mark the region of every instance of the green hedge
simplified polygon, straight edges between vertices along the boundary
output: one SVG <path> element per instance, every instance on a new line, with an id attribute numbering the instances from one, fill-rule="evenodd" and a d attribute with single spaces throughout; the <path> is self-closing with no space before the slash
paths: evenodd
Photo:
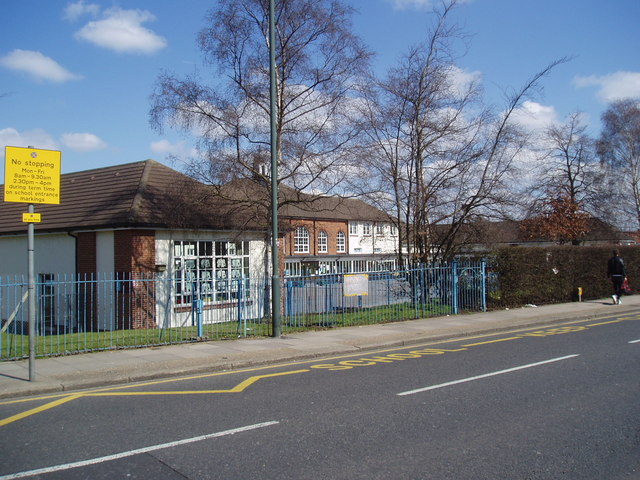
<path id="1" fill-rule="evenodd" d="M 509 247 L 496 250 L 488 258 L 488 269 L 497 280 L 491 284 L 488 299 L 488 308 L 514 307 L 529 304 L 538 305 L 578 301 L 578 288 L 582 286 L 582 300 L 608 298 L 612 293 L 611 283 L 606 274 L 608 260 L 612 255 L 613 248 L 618 248 L 625 262 L 628 278 L 632 288 L 640 286 L 640 248 L 636 246 L 619 247 L 611 246 L 560 246 L 547 248 L 535 247 Z"/>

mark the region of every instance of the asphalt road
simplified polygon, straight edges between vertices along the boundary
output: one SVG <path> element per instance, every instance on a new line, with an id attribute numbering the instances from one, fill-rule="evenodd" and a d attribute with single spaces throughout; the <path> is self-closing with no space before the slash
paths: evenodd
<path id="1" fill-rule="evenodd" d="M 606 318 L 430 344 L 278 366 L 64 394 L 0 403 L 0 480 L 11 478 L 75 479 L 487 479 L 614 479 L 640 478 L 640 315 Z"/>

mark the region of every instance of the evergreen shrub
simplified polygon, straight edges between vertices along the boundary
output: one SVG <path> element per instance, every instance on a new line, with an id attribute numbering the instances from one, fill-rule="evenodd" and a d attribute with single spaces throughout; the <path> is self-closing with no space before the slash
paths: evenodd
<path id="1" fill-rule="evenodd" d="M 570 246 L 540 247 L 507 247 L 498 249 L 492 252 L 487 259 L 487 268 L 494 281 L 490 282 L 487 298 L 487 305 L 490 309 L 521 306 L 529 304 L 538 305 L 579 301 L 578 288 L 582 287 L 582 300 L 590 300 L 609 297 L 612 293 L 611 283 L 607 276 L 607 261 L 612 255 L 613 249 L 617 248 L 625 262 L 628 279 L 633 289 L 640 288 L 640 248 L 636 246 Z"/>

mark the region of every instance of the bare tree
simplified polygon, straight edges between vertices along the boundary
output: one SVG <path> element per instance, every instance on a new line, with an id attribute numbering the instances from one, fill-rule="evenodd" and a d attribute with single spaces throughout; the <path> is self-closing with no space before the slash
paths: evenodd
<path id="1" fill-rule="evenodd" d="M 529 238 L 542 238 L 561 243 L 570 242 L 576 246 L 581 242 L 589 227 L 587 219 L 591 216 L 598 217 L 602 207 L 600 188 L 602 170 L 596 160 L 593 140 L 586 133 L 586 127 L 582 122 L 581 113 L 575 112 L 570 115 L 564 123 L 551 125 L 546 131 L 544 137 L 546 144 L 546 155 L 538 161 L 545 163 L 541 175 L 532 189 L 538 192 L 538 197 L 528 208 L 527 217 L 522 226 L 523 234 Z"/>
<path id="2" fill-rule="evenodd" d="M 371 92 L 364 112 L 369 124 L 368 132 L 371 150 L 369 167 L 373 167 L 378 174 L 376 187 L 385 194 L 368 195 L 378 200 L 379 206 L 388 205 L 387 211 L 392 211 L 401 232 L 398 254 L 402 261 L 402 251 L 410 245 L 415 256 L 424 261 L 429 249 L 428 215 L 434 193 L 445 187 L 454 166 L 444 156 L 453 156 L 453 150 L 459 148 L 460 141 L 470 130 L 463 117 L 476 98 L 477 91 L 474 83 L 459 86 L 454 83 L 454 59 L 450 43 L 453 38 L 460 38 L 457 29 L 448 25 L 447 20 L 456 3 L 452 1 L 434 12 L 435 23 L 425 41 L 411 48 L 398 64 Z"/>
<path id="3" fill-rule="evenodd" d="M 596 187 L 597 175 L 595 157 L 594 142 L 586 133 L 586 127 L 581 120 L 581 114 L 576 112 L 570 115 L 565 123 L 560 125 L 553 125 L 547 129 L 546 136 L 549 146 L 548 169 L 542 180 L 542 184 L 546 190 L 550 190 L 568 197 L 572 203 L 582 203 L 588 205 L 590 200 L 594 197 Z"/>
<path id="4" fill-rule="evenodd" d="M 352 151 L 360 128 L 353 106 L 362 77 L 368 66 L 369 54 L 357 37 L 352 34 L 350 20 L 353 10 L 340 0 L 281 0 L 276 3 L 276 66 L 278 99 L 276 117 L 279 181 L 301 191 L 316 188 L 328 193 L 338 187 L 353 159 Z M 270 135 L 268 14 L 269 2 L 265 0 L 220 0 L 207 19 L 208 26 L 199 33 L 199 45 L 208 63 L 218 67 L 218 82 L 205 82 L 195 76 L 181 79 L 167 73 L 161 75 L 152 98 L 151 122 L 160 131 L 166 124 L 198 135 L 200 152 L 206 160 L 196 159 L 189 164 L 190 173 L 209 183 L 223 183 L 235 178 L 250 178 L 258 180 L 256 187 L 270 189 L 270 169 L 265 167 L 269 162 Z"/>
<path id="5" fill-rule="evenodd" d="M 492 115 L 486 110 L 479 114 L 474 123 L 473 136 L 474 142 L 462 149 L 455 157 L 455 162 L 459 164 L 451 178 L 451 185 L 446 192 L 445 201 L 439 200 L 433 208 L 437 214 L 433 216 L 430 224 L 433 241 L 432 254 L 439 258 L 447 259 L 452 257 L 464 241 L 464 236 L 460 236 L 461 230 L 464 226 L 483 219 L 505 218 L 504 212 L 509 210 L 514 204 L 513 174 L 515 161 L 525 150 L 528 145 L 528 137 L 513 120 L 514 114 L 521 106 L 540 86 L 542 80 L 556 66 L 567 59 L 560 59 L 551 63 L 535 74 L 520 88 L 507 96 L 505 108 L 498 115 Z"/>
<path id="6" fill-rule="evenodd" d="M 640 229 L 640 101 L 635 99 L 626 99 L 613 102 L 602 115 L 603 128 L 597 146 L 597 150 L 602 162 L 609 170 L 609 183 L 608 188 L 611 195 L 610 203 L 615 206 L 613 222 L 620 227 L 624 226 L 628 219 L 633 220 L 636 229 Z"/>
<path id="7" fill-rule="evenodd" d="M 525 138 L 511 120 L 512 115 L 530 93 L 538 87 L 541 80 L 558 62 L 554 62 L 535 75 L 519 90 L 508 96 L 506 108 L 500 114 L 492 114 L 480 104 L 480 90 L 476 81 L 458 82 L 456 76 L 458 72 L 452 46 L 453 41 L 465 37 L 458 29 L 448 24 L 448 18 L 457 1 L 452 0 L 435 12 L 435 21 L 424 42 L 411 50 L 370 95 L 365 113 L 370 125 L 368 132 L 373 160 L 370 166 L 377 174 L 378 185 L 382 193 L 376 195 L 391 206 L 404 232 L 403 238 L 411 252 L 410 261 L 417 262 L 451 259 L 459 247 L 461 227 L 480 218 L 501 215 L 504 206 L 512 201 L 509 177 L 514 160 L 525 146 Z"/>

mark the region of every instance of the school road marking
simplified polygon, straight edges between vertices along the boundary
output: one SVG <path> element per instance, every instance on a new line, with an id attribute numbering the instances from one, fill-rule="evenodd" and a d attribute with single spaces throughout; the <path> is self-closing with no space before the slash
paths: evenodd
<path id="1" fill-rule="evenodd" d="M 349 370 L 357 367 L 385 364 L 430 355 L 436 355 L 454 352 L 461 352 L 473 347 L 527 338 L 572 333 L 587 330 L 592 327 L 607 325 L 632 320 L 640 320 L 640 314 L 620 317 L 611 313 L 594 320 L 583 320 L 562 321 L 546 328 L 532 327 L 510 330 L 511 337 L 490 339 L 507 332 L 482 334 L 445 340 L 440 339 L 411 346 L 397 347 L 375 350 L 367 354 L 353 353 L 324 358 L 325 362 L 347 359 L 333 363 L 317 363 L 318 359 L 294 361 L 287 363 L 220 372 L 193 375 L 184 377 L 156 380 L 126 385 L 105 387 L 82 392 L 70 393 L 62 393 L 4 401 L 0 401 L 0 405 L 4 405 L 47 400 L 53 400 L 41 406 L 0 420 L 0 427 L 67 403 L 70 401 L 92 396 L 142 396 L 217 394 L 230 394 L 241 393 L 259 380 L 294 374 L 304 373 L 319 369 L 336 370 Z M 272 374 L 255 375 L 226 390 L 173 391 L 143 392 L 130 390 L 137 388 L 183 381 L 267 370 L 302 365 L 309 365 L 309 369 L 302 369 Z M 467 343 L 453 349 L 433 348 L 423 348 L 429 346 L 460 342 L 463 338 L 467 341 L 474 339 L 483 340 L 473 343 Z M 409 353 L 387 353 L 410 350 Z"/>

